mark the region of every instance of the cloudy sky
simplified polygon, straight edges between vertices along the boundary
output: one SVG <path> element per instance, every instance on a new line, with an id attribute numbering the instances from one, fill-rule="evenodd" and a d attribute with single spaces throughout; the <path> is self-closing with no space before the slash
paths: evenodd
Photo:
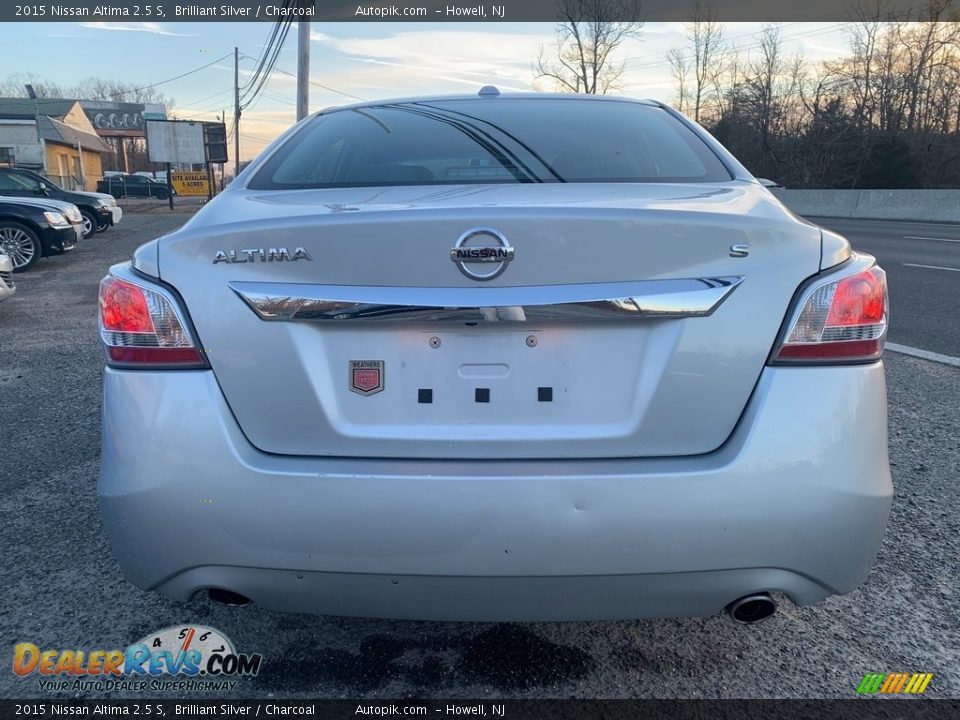
<path id="1" fill-rule="evenodd" d="M 473 92 L 486 83 L 518 92 L 536 89 L 532 67 L 541 46 L 550 46 L 554 31 L 553 23 L 315 23 L 311 29 L 311 111 L 354 101 L 423 94 Z M 0 73 L 32 72 L 66 87 L 91 76 L 147 86 L 213 63 L 206 69 L 157 87 L 176 102 L 170 110 L 179 118 L 212 120 L 225 110 L 230 123 L 233 91 L 233 46 L 241 48 L 241 84 L 251 75 L 272 27 L 269 23 L 103 23 L 46 23 L 6 25 L 0 45 Z M 244 111 L 241 130 L 241 156 L 248 160 L 295 120 L 296 29 L 292 27 L 272 77 L 257 101 Z M 620 56 L 628 63 L 622 94 L 668 101 L 676 93 L 666 56 L 669 49 L 688 47 L 682 23 L 646 23 L 641 39 L 626 44 Z M 847 45 L 846 26 L 836 23 L 785 23 L 780 26 L 786 49 L 814 61 L 842 55 Z M 748 52 L 757 48 L 761 30 L 760 23 L 726 23 L 724 36 Z"/>

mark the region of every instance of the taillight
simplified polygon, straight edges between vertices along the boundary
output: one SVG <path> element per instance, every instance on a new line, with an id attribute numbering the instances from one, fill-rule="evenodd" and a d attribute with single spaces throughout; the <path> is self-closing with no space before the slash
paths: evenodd
<path id="1" fill-rule="evenodd" d="M 101 280 L 99 296 L 100 316 L 100 334 L 106 350 L 108 365 L 123 367 L 161 366 L 175 368 L 206 368 L 206 363 L 176 305 L 176 299 L 161 289 L 154 289 L 111 275 Z"/>
<path id="2" fill-rule="evenodd" d="M 888 322 L 888 298 L 885 272 L 878 266 L 873 266 L 832 281 L 827 280 L 808 288 L 801 298 L 799 310 L 795 311 L 782 343 L 773 355 L 773 363 L 831 362 L 861 361 L 877 359 L 882 355 Z"/>

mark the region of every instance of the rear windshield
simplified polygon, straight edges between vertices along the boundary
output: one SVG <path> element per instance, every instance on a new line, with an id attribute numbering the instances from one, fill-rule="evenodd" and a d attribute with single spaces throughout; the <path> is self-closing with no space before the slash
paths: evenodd
<path id="1" fill-rule="evenodd" d="M 281 189 L 482 183 L 575 182 L 715 182 L 731 180 L 731 175 L 710 148 L 680 121 L 659 108 L 637 103 L 572 99 L 497 99 L 417 102 L 336 111 L 317 117 L 288 141 L 256 173 L 248 185 L 254 189 Z"/>

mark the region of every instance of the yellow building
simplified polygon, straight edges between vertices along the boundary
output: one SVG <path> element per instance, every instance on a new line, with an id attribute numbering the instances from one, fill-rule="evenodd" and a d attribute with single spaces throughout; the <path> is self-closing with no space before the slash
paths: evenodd
<path id="1" fill-rule="evenodd" d="M 0 98 L 0 165 L 21 166 L 39 171 L 64 188 L 94 190 L 103 173 L 102 155 L 113 151 L 97 134 L 87 115 L 77 100 L 10 98 Z"/>
<path id="2" fill-rule="evenodd" d="M 63 187 L 95 191 L 98 179 L 103 176 L 101 154 L 112 150 L 95 134 L 84 132 L 62 122 L 48 117 L 41 117 L 40 122 L 40 134 L 44 141 L 46 175 Z"/>

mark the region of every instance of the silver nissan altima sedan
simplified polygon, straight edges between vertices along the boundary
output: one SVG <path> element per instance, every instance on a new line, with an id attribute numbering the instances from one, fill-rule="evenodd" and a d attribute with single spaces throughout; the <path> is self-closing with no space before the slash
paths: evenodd
<path id="1" fill-rule="evenodd" d="M 745 623 L 772 615 L 779 593 L 800 606 L 853 590 L 866 577 L 885 530 L 891 499 L 882 354 L 889 315 L 884 270 L 841 237 L 794 216 L 706 131 L 663 104 L 618 98 L 504 94 L 486 87 L 478 95 L 372 102 L 320 112 L 291 128 L 181 229 L 138 248 L 132 262 L 114 266 L 100 286 L 100 331 L 106 355 L 99 504 L 115 556 L 133 584 L 183 601 L 202 591 L 218 602 L 324 614 L 432 619 L 509 620 L 630 618 L 728 613 Z"/>

